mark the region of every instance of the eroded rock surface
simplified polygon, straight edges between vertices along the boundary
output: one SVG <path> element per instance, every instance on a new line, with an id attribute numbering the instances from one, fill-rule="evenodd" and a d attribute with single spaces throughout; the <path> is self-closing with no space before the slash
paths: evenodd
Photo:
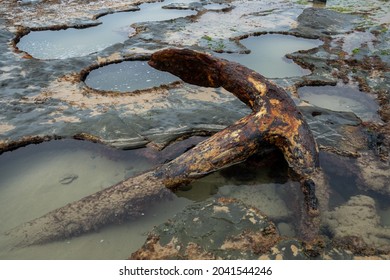
<path id="1" fill-rule="evenodd" d="M 217 200 L 210 200 L 192 205 L 165 223 L 157 227 L 151 232 L 142 248 L 131 254 L 130 259 L 243 259 L 280 260 L 284 259 L 295 260 L 322 259 L 389 259 L 390 255 L 386 253 L 379 254 L 360 241 L 361 247 L 365 249 L 357 253 L 347 249 L 345 245 L 353 242 L 344 242 L 344 247 L 332 244 L 326 239 L 314 240 L 311 244 L 280 235 L 274 224 L 256 208 L 248 206 L 238 200 L 225 198 L 221 198 Z"/>
<path id="2" fill-rule="evenodd" d="M 310 127 L 321 150 L 340 155 L 348 161 L 353 156 L 353 171 L 340 169 L 340 174 L 353 174 L 354 179 L 349 183 L 355 188 L 383 195 L 384 199 L 389 198 L 390 112 L 390 59 L 389 2 L 379 0 L 367 1 L 346 0 L 342 1 L 328 1 L 325 7 L 313 8 L 311 3 L 303 1 L 224 1 L 231 7 L 218 11 L 203 11 L 196 17 L 176 20 L 172 22 L 136 23 L 131 28 L 137 29 L 137 33 L 126 41 L 90 55 L 64 60 L 37 60 L 15 48 L 16 40 L 28 30 L 45 29 L 55 29 L 96 24 L 96 18 L 104 14 L 136 8 L 138 1 L 88 0 L 21 1 L 3 0 L 0 6 L 0 106 L 0 152 L 31 143 L 37 143 L 51 139 L 73 137 L 95 141 L 122 148 L 131 148 L 149 145 L 161 149 L 176 138 L 194 134 L 209 135 L 224 128 L 247 114 L 249 110 L 226 91 L 180 84 L 175 87 L 156 88 L 136 93 L 100 92 L 86 87 L 83 81 L 84 73 L 99 66 L 129 59 L 148 59 L 153 52 L 168 47 L 186 47 L 204 51 L 233 52 L 249 52 L 238 41 L 244 37 L 265 34 L 269 32 L 320 39 L 325 43 L 314 50 L 287 54 L 294 62 L 311 71 L 309 76 L 273 80 L 288 91 L 294 98 Z M 352 113 L 332 111 L 305 103 L 297 92 L 300 86 L 335 85 L 340 82 L 351 83 L 362 91 L 372 94 L 379 106 L 377 118 L 382 121 L 364 122 Z M 265 258 L 280 258 L 279 252 L 287 251 L 294 256 L 300 246 L 298 240 L 275 244 L 275 249 L 261 256 Z M 334 249 L 331 258 L 349 258 L 353 255 Z M 201 8 L 205 3 L 199 1 L 192 4 L 183 4 L 183 8 Z M 362 205 L 342 204 L 337 213 L 345 208 L 359 210 Z M 365 233 L 366 242 L 378 238 L 379 232 Z M 275 221 L 282 230 L 292 233 L 284 224 L 284 218 Z M 352 247 L 360 247 L 359 242 L 348 237 Z M 324 196 L 334 198 L 327 188 L 322 188 Z M 370 217 L 376 222 L 377 215 L 371 207 Z M 324 203 L 320 206 L 326 211 L 328 206 Z M 194 252 L 199 248 L 193 245 Z"/>
<path id="3" fill-rule="evenodd" d="M 280 237 L 274 224 L 270 221 L 258 210 L 252 207 L 248 207 L 244 204 L 236 200 L 222 198 L 217 201 L 209 201 L 195 204 L 176 216 L 166 223 L 158 227 L 152 232 L 143 248 L 132 254 L 131 258 L 136 259 L 192 259 L 196 258 L 203 259 L 230 259 L 255 258 L 256 255 L 267 251 L 277 242 Z"/>

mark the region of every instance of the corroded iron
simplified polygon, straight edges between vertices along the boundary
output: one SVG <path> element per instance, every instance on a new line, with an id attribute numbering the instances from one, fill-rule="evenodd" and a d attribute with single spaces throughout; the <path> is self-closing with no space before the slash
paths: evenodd
<path id="1" fill-rule="evenodd" d="M 313 136 L 302 115 L 298 110 L 293 101 L 283 89 L 274 84 L 258 73 L 239 64 L 222 59 L 215 58 L 207 54 L 185 49 L 169 49 L 154 53 L 148 63 L 157 69 L 169 72 L 179 77 L 184 81 L 196 85 L 210 87 L 222 87 L 232 93 L 243 102 L 252 109 L 253 113 L 243 118 L 231 126 L 202 143 L 190 151 L 192 163 L 194 158 L 200 158 L 194 162 L 198 165 L 191 170 L 190 164 L 184 165 L 189 168 L 186 174 L 193 174 L 195 170 L 208 171 L 207 165 L 211 165 L 214 158 L 226 157 L 225 162 L 230 164 L 237 157 L 236 161 L 243 160 L 256 151 L 260 146 L 268 144 L 274 145 L 279 148 L 290 166 L 302 180 L 306 181 L 318 166 L 318 149 Z M 178 176 L 180 172 L 184 173 L 183 168 L 178 166 L 184 162 L 179 158 L 165 167 L 164 172 L 172 173 L 172 177 Z M 175 163 L 180 171 L 172 172 Z M 214 167 L 210 166 L 210 171 Z M 203 151 L 207 151 L 206 155 Z"/>
<path id="2" fill-rule="evenodd" d="M 261 151 L 264 147 L 275 146 L 281 150 L 286 160 L 301 182 L 307 209 L 305 217 L 314 217 L 318 213 L 314 182 L 312 176 L 318 166 L 318 150 L 311 131 L 290 97 L 283 89 L 272 83 L 259 74 L 239 64 L 216 58 L 206 54 L 190 50 L 168 49 L 153 54 L 149 63 L 155 68 L 173 73 L 188 83 L 209 87 L 222 87 L 231 92 L 252 109 L 252 113 L 200 143 L 190 150 L 171 161 L 143 174 L 125 180 L 111 187 L 55 210 L 41 217 L 17 227 L 8 232 L 18 246 L 27 246 L 67 238 L 100 228 L 106 224 L 118 222 L 131 217 L 139 216 L 152 202 L 171 194 L 166 188 L 174 188 L 223 168 L 243 161 Z M 308 228 L 317 228 L 306 221 Z"/>

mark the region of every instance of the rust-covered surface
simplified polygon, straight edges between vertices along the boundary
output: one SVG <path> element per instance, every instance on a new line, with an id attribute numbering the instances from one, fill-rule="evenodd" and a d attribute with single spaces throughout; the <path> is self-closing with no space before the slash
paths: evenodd
<path id="1" fill-rule="evenodd" d="M 271 83 L 258 73 L 238 64 L 215 58 L 209 55 L 189 50 L 168 49 L 153 54 L 150 63 L 153 67 L 170 72 L 180 77 L 185 81 L 202 86 L 223 87 L 234 94 L 252 109 L 252 113 L 200 143 L 190 150 L 175 159 L 148 172 L 126 180 L 106 189 L 60 208 L 10 231 L 9 235 L 14 236 L 19 247 L 70 237 L 94 230 L 107 224 L 137 216 L 155 200 L 170 194 L 165 188 L 174 188 L 230 165 L 244 161 L 264 148 L 271 145 L 279 148 L 290 166 L 299 177 L 305 197 L 307 212 L 303 215 L 314 216 L 318 214 L 314 183 L 311 177 L 316 169 L 318 162 L 317 146 L 307 124 L 291 99 L 284 90 Z M 317 230 L 310 218 L 305 222 L 312 235 Z"/>
<path id="2" fill-rule="evenodd" d="M 258 73 L 237 63 L 213 57 L 207 54 L 185 49 L 168 49 L 153 53 L 149 64 L 159 70 L 166 71 L 178 76 L 186 82 L 201 86 L 214 87 L 222 87 L 232 93 L 243 102 L 252 109 L 253 113 L 245 117 L 226 129 L 216 134 L 190 151 L 191 156 L 183 155 L 159 170 L 167 176 L 170 184 L 174 184 L 179 176 L 189 179 L 199 177 L 211 171 L 227 165 L 242 161 L 255 153 L 264 145 L 274 145 L 282 151 L 286 160 L 301 182 L 307 208 L 310 215 L 317 214 L 318 203 L 315 193 L 315 184 L 311 178 L 318 165 L 318 149 L 312 134 L 303 117 L 286 91 L 274 84 Z"/>
<path id="3" fill-rule="evenodd" d="M 281 149 L 287 161 L 298 175 L 305 177 L 312 173 L 318 165 L 318 151 L 315 141 L 309 128 L 293 101 L 285 91 L 259 74 L 239 64 L 222 59 L 215 58 L 210 55 L 185 49 L 170 49 L 153 53 L 149 64 L 157 69 L 169 72 L 178 76 L 186 82 L 201 86 L 214 87 L 222 87 L 232 93 L 253 110 L 253 114 L 242 119 L 221 133 L 225 134 L 229 130 L 236 131 L 232 134 L 236 144 L 230 149 L 233 154 L 232 148 L 238 148 L 237 152 L 241 154 L 239 144 L 251 146 L 266 143 L 274 145 Z M 213 137 L 223 139 L 219 133 Z M 195 149 L 194 153 L 200 151 Z"/>

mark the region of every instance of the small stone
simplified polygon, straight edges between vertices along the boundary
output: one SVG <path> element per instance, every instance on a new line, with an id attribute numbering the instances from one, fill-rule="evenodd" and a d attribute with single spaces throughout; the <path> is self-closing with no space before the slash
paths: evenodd
<path id="1" fill-rule="evenodd" d="M 78 178 L 78 175 L 74 174 L 66 174 L 58 181 L 63 185 L 68 185 L 70 184 Z"/>

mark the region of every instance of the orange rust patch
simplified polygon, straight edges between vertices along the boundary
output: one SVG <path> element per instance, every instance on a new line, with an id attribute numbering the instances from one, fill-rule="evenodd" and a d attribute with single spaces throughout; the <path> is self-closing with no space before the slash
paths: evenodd
<path id="1" fill-rule="evenodd" d="M 267 86 L 263 83 L 256 79 L 250 76 L 249 75 L 248 80 L 260 94 L 261 97 L 267 93 Z"/>

